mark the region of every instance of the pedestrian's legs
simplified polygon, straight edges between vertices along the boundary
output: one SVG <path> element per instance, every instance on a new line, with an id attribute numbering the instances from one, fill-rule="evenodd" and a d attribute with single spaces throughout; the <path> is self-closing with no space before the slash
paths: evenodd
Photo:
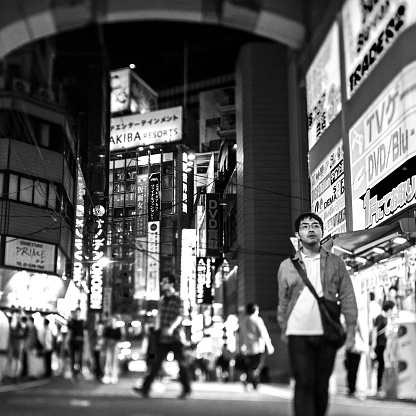
<path id="1" fill-rule="evenodd" d="M 190 383 L 190 379 L 187 365 L 186 360 L 184 354 L 184 349 L 182 343 L 176 341 L 172 346 L 172 350 L 177 361 L 179 366 L 179 373 L 180 381 L 182 384 L 184 393 L 189 393 L 191 390 Z"/>
<path id="2" fill-rule="evenodd" d="M 254 355 L 249 355 L 247 356 L 248 360 L 247 379 L 247 383 L 252 383 L 253 387 L 256 389 L 259 382 L 259 376 L 261 369 L 261 354 L 252 354 Z"/>
<path id="3" fill-rule="evenodd" d="M 354 394 L 356 390 L 356 384 L 357 374 L 360 362 L 361 356 L 361 354 L 359 354 L 352 352 L 348 351 L 346 352 L 347 372 L 347 381 L 350 395 Z"/>
<path id="4" fill-rule="evenodd" d="M 45 377 L 49 377 L 48 378 L 52 376 L 52 355 L 53 351 L 46 351 L 44 357 L 45 373 Z"/>
<path id="5" fill-rule="evenodd" d="M 384 357 L 385 346 L 376 346 L 375 351 L 376 355 L 376 359 L 378 363 L 377 382 L 377 390 L 381 390 L 383 375 L 385 366 Z"/>
<path id="6" fill-rule="evenodd" d="M 152 363 L 150 372 L 145 378 L 142 388 L 143 392 L 148 393 L 150 389 L 151 385 L 158 374 L 163 362 L 167 355 L 170 350 L 171 345 L 158 343 L 155 348 L 155 357 Z"/>
<path id="7" fill-rule="evenodd" d="M 317 376 L 316 371 L 316 365 L 315 350 L 312 345 L 308 342 L 310 337 L 306 336 L 288 336 L 288 349 L 290 362 L 293 376 L 295 381 L 294 398 L 294 412 L 296 416 L 316 416 L 314 409 L 315 409 L 315 404 L 314 387 L 316 383 Z"/>
<path id="8" fill-rule="evenodd" d="M 323 337 L 318 337 L 316 348 L 316 366 L 315 370 L 317 376 L 315 394 L 316 416 L 324 416 L 328 406 L 329 386 L 329 382 L 334 366 L 337 350 L 337 349 L 324 341 Z"/>

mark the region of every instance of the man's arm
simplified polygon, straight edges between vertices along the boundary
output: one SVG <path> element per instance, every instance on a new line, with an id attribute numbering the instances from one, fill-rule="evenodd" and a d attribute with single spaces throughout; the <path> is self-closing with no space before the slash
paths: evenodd
<path id="1" fill-rule="evenodd" d="M 285 334 L 287 322 L 287 310 L 289 301 L 288 294 L 288 289 L 284 278 L 284 274 L 282 265 L 279 267 L 277 279 L 278 283 L 278 299 L 277 316 L 277 320 L 280 327 L 282 331 L 282 337 L 281 335 L 282 340 L 286 340 Z"/>
<path id="2" fill-rule="evenodd" d="M 340 265 L 340 285 L 338 294 L 341 307 L 341 311 L 345 318 L 347 333 L 347 339 L 345 344 L 346 350 L 350 349 L 354 346 L 355 340 L 355 335 L 358 312 L 355 294 L 350 276 L 346 268 L 344 261 L 339 257 Z"/>

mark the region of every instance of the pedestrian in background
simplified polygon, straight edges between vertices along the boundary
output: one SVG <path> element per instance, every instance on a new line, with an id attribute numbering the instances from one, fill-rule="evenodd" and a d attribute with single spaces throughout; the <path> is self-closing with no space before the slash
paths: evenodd
<path id="1" fill-rule="evenodd" d="M 274 350 L 269 334 L 263 320 L 259 315 L 259 306 L 255 303 L 250 303 L 246 305 L 246 314 L 239 324 L 240 342 L 240 349 L 242 353 L 246 358 L 246 373 L 243 382 L 246 387 L 248 383 L 252 384 L 254 389 L 257 389 L 259 382 L 261 370 L 263 369 L 264 365 L 266 352 L 269 354 L 273 354 Z"/>
<path id="2" fill-rule="evenodd" d="M 369 344 L 364 341 L 359 324 L 358 323 L 356 327 L 355 342 L 354 346 L 351 350 L 346 350 L 345 354 L 345 365 L 347 372 L 347 376 L 348 396 L 362 399 L 365 396 L 358 396 L 356 390 L 357 375 L 362 356 L 364 353 L 368 354 L 369 350 Z"/>
<path id="3" fill-rule="evenodd" d="M 323 234 L 323 221 L 317 214 L 308 212 L 301 215 L 295 221 L 295 234 L 299 242 L 299 249 L 293 258 L 288 258 L 281 263 L 278 272 L 278 289 L 279 293 L 278 308 L 278 321 L 282 331 L 282 339 L 287 340 L 290 363 L 295 383 L 294 400 L 295 416 L 324 416 L 327 410 L 329 381 L 335 362 L 337 348 L 326 341 L 323 336 L 323 330 L 320 312 L 317 300 L 305 283 L 297 269 L 296 262 L 306 273 L 318 296 L 340 303 L 341 311 L 345 318 L 347 329 L 346 349 L 350 350 L 353 346 L 355 341 L 355 329 L 358 314 L 356 300 L 350 276 L 342 259 L 321 246 L 321 241 Z"/>
<path id="4" fill-rule="evenodd" d="M 188 397 L 191 391 L 190 380 L 184 352 L 184 346 L 181 340 L 181 327 L 183 316 L 181 297 L 176 293 L 175 286 L 176 280 L 174 275 L 170 274 L 164 274 L 161 283 L 162 296 L 160 300 L 158 314 L 155 328 L 158 334 L 155 350 L 155 358 L 151 366 L 150 371 L 145 378 L 142 387 L 133 387 L 134 391 L 140 393 L 143 397 L 148 397 L 152 383 L 157 376 L 168 353 L 172 351 L 179 365 L 179 377 L 183 388 L 179 398 L 182 399 Z"/>
<path id="5" fill-rule="evenodd" d="M 95 328 L 92 336 L 92 340 L 94 360 L 94 373 L 96 380 L 100 380 L 104 377 L 103 365 L 105 350 L 105 340 L 104 336 L 105 326 L 103 321 L 99 320 Z"/>
<path id="6" fill-rule="evenodd" d="M 380 314 L 375 320 L 372 335 L 372 341 L 371 345 L 372 349 L 372 357 L 376 360 L 378 364 L 377 375 L 377 395 L 383 395 L 382 388 L 382 384 L 385 367 L 385 363 L 384 354 L 386 349 L 387 343 L 387 338 L 386 333 L 388 326 L 391 322 L 393 312 L 395 307 L 395 302 L 388 300 L 383 303 L 382 310 Z"/>
<path id="7" fill-rule="evenodd" d="M 72 379 L 75 380 L 82 378 L 83 355 L 84 345 L 84 341 L 87 337 L 87 330 L 85 321 L 80 317 L 81 313 L 81 309 L 78 307 L 73 312 L 72 317 L 68 324 L 68 331 L 66 339 L 66 346 L 68 349 L 70 356 L 70 360 L 72 376 Z"/>
<path id="8" fill-rule="evenodd" d="M 105 363 L 104 376 L 102 380 L 105 385 L 110 383 L 115 384 L 118 382 L 118 375 L 119 371 L 118 364 L 118 342 L 121 340 L 122 336 L 121 328 L 117 324 L 118 320 L 116 316 L 111 316 L 109 321 L 104 330 L 105 359 Z"/>
<path id="9" fill-rule="evenodd" d="M 9 338 L 7 356 L 7 364 L 6 373 L 12 382 L 16 382 L 21 374 L 23 362 L 23 352 L 25 340 L 26 328 L 26 319 L 23 319 L 19 311 L 14 311 L 11 316 L 9 326 Z"/>
<path id="10" fill-rule="evenodd" d="M 44 368 L 45 372 L 44 377 L 48 378 L 52 377 L 52 356 L 54 348 L 54 336 L 50 327 L 50 322 L 46 317 L 44 320 L 44 325 L 42 334 L 41 341 L 43 348 L 42 354 L 44 359 Z"/>

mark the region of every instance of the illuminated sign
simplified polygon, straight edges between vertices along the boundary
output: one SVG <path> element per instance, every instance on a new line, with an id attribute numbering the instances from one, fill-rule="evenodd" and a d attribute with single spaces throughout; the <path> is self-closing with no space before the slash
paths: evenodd
<path id="1" fill-rule="evenodd" d="M 416 61 L 402 70 L 398 76 L 392 81 L 350 130 L 349 135 L 350 148 L 351 182 L 353 210 L 353 230 L 373 227 L 395 213 L 404 209 L 412 200 L 412 173 L 407 170 L 407 177 L 403 176 L 401 166 L 416 155 L 416 89 L 414 88 L 416 76 Z M 379 213 L 374 212 L 374 204 L 377 200 Z M 398 205 L 394 202 L 396 193 L 399 199 Z M 397 171 L 401 174 L 393 180 L 392 175 L 397 175 Z M 409 189 L 407 184 L 410 180 Z M 401 190 L 406 188 L 405 193 Z"/>
<path id="2" fill-rule="evenodd" d="M 113 113 L 127 110 L 129 108 L 130 94 L 130 69 L 128 68 L 112 71 L 110 73 L 110 88 L 111 86 L 110 103 L 111 113 Z"/>
<path id="3" fill-rule="evenodd" d="M 182 165 L 182 212 L 187 213 L 188 211 L 187 205 L 188 201 L 188 176 L 187 171 L 188 167 L 187 163 L 188 161 L 188 157 L 187 153 L 183 152 Z"/>
<path id="4" fill-rule="evenodd" d="M 85 221 L 84 216 L 85 209 L 84 208 L 84 197 L 86 188 L 84 179 L 82 173 L 81 169 L 78 165 L 77 186 L 77 194 L 76 217 L 75 231 L 74 252 L 73 277 L 73 281 L 75 285 L 79 287 L 84 279 L 84 266 L 83 266 L 85 258 L 84 255 L 83 234 Z"/>
<path id="5" fill-rule="evenodd" d="M 344 6 L 342 12 L 345 58 L 347 93 L 348 100 L 366 77 L 376 65 L 380 59 L 405 29 L 416 22 L 416 2 L 399 0 L 371 0 L 367 1 L 357 0 L 347 0 Z"/>
<path id="6" fill-rule="evenodd" d="M 311 211 L 319 215 L 322 219 L 324 223 L 324 236 L 345 232 L 346 230 L 345 203 L 344 163 L 344 156 L 342 139 L 338 143 L 313 172 L 310 176 L 311 190 Z"/>
<path id="7" fill-rule="evenodd" d="M 148 248 L 147 239 L 148 223 L 147 219 L 148 201 L 148 175 L 137 175 L 136 182 L 136 239 L 135 262 L 134 285 L 134 299 L 144 299 L 146 293 L 147 259 L 147 254 Z"/>
<path id="8" fill-rule="evenodd" d="M 341 97 L 341 85 L 340 64 L 339 41 L 339 28 L 336 22 L 332 27 L 307 72 L 306 77 L 307 110 L 308 112 L 308 132 L 309 150 L 313 147 L 336 116 L 342 110 Z"/>
<path id="9" fill-rule="evenodd" d="M 55 272 L 55 246 L 41 242 L 11 237 L 6 237 L 5 258 L 5 265 L 15 267 L 38 271 L 49 272 Z"/>
<path id="10" fill-rule="evenodd" d="M 160 211 L 160 187 L 161 177 L 160 173 L 153 173 L 149 175 L 149 189 L 148 212 L 148 218 L 149 222 L 155 221 L 159 221 Z"/>
<path id="11" fill-rule="evenodd" d="M 211 259 L 206 257 L 197 257 L 196 262 L 196 300 L 197 304 L 212 304 L 214 297 L 214 289 L 212 273 L 211 268 Z"/>
<path id="12" fill-rule="evenodd" d="M 206 255 L 212 257 L 219 257 L 220 253 L 220 213 L 219 194 L 207 193 L 206 196 Z"/>
<path id="13" fill-rule="evenodd" d="M 106 212 L 105 208 L 101 205 L 96 205 L 93 209 L 94 232 L 92 246 L 92 263 L 90 269 L 90 309 L 97 310 L 101 310 L 103 305 L 103 263 L 99 261 L 104 257 L 105 249 L 105 232 L 104 228 L 105 222 L 104 216 Z"/>
<path id="14" fill-rule="evenodd" d="M 196 299 L 196 279 L 195 275 L 196 263 L 196 229 L 183 229 L 182 234 L 181 266 L 180 291 L 180 295 L 183 300 L 189 299 L 192 306 L 195 305 Z"/>
<path id="15" fill-rule="evenodd" d="M 160 254 L 159 250 L 160 244 L 160 221 L 148 222 L 148 261 L 147 268 L 148 274 L 146 292 L 146 296 L 147 300 L 159 300 L 160 296 L 159 286 L 160 274 Z"/>
<path id="16" fill-rule="evenodd" d="M 115 117 L 111 118 L 110 131 L 110 151 L 122 150 L 134 148 L 140 146 L 147 146 L 153 144 L 168 143 L 182 140 L 182 107 L 173 107 L 144 114 L 136 114 L 120 117 Z"/>

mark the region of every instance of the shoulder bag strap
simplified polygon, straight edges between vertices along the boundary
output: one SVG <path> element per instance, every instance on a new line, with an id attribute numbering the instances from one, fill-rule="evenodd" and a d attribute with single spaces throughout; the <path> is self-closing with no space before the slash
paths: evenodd
<path id="1" fill-rule="evenodd" d="M 293 264 L 297 270 L 305 284 L 309 289 L 316 299 L 319 300 L 319 297 L 315 289 L 307 276 L 306 272 L 301 266 L 298 261 L 291 258 Z"/>

